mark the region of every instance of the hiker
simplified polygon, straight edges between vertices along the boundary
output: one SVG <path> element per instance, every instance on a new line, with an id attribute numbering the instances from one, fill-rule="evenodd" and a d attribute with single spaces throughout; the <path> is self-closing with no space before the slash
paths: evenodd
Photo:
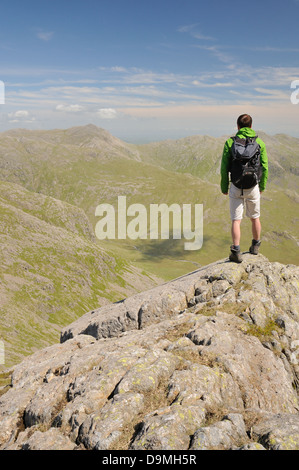
<path id="1" fill-rule="evenodd" d="M 252 243 L 249 249 L 250 254 L 257 255 L 261 244 L 260 199 L 260 195 L 265 189 L 268 176 L 268 161 L 265 143 L 258 137 L 252 127 L 252 118 L 247 114 L 242 114 L 237 121 L 238 131 L 236 136 L 230 138 L 225 142 L 221 164 L 221 190 L 224 195 L 229 194 L 230 212 L 232 223 L 231 233 L 232 235 L 232 244 L 230 248 L 231 252 L 229 257 L 230 261 L 241 263 L 242 259 L 240 248 L 241 230 L 241 223 L 244 207 L 246 207 L 246 216 L 251 219 L 252 227 Z M 229 188 L 229 173 L 231 183 Z"/>

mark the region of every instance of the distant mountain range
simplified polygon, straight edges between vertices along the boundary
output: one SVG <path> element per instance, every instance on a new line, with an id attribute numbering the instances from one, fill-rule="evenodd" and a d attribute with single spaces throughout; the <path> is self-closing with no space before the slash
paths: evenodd
<path id="1" fill-rule="evenodd" d="M 220 164 L 223 146 L 227 137 L 192 136 L 187 138 L 142 145 L 129 144 L 114 137 L 106 131 L 93 125 L 62 130 L 41 131 L 11 130 L 0 134 L 0 231 L 1 235 L 0 308 L 1 321 L 0 334 L 9 344 L 9 356 L 12 363 L 41 346 L 51 338 L 54 342 L 61 328 L 92 308 L 126 297 L 129 293 L 141 291 L 163 280 L 169 280 L 228 255 L 230 240 L 230 224 L 227 198 L 220 193 Z M 266 144 L 269 160 L 269 182 L 262 201 L 263 241 L 261 251 L 270 260 L 298 265 L 298 177 L 299 139 L 283 135 L 270 136 L 257 131 Z M 204 241 L 202 249 L 195 252 L 184 250 L 183 240 L 96 240 L 95 233 L 96 218 L 95 209 L 99 204 L 108 203 L 117 208 L 118 196 L 127 196 L 128 204 L 139 203 L 147 207 L 151 204 L 204 204 Z M 251 241 L 250 224 L 245 219 L 242 225 L 242 249 L 247 251 Z M 44 338 L 44 329 L 52 329 L 53 335 Z"/>

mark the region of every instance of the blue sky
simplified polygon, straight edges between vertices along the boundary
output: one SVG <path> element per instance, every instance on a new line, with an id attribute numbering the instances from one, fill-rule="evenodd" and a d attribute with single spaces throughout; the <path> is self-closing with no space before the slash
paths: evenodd
<path id="1" fill-rule="evenodd" d="M 176 138 L 197 134 L 223 135 L 233 133 L 238 115 L 247 112 L 253 115 L 255 127 L 271 134 L 282 132 L 299 137 L 299 106 L 291 103 L 291 82 L 299 79 L 299 0 L 253 0 L 249 2 L 226 1 L 162 0 L 140 1 L 132 0 L 11 0 L 2 2 L 0 20 L 0 79 L 5 85 L 5 104 L 0 104 L 0 129 L 5 130 L 18 127 L 33 129 L 65 128 L 92 123 L 109 130 L 114 135 L 128 141 L 139 142 Z"/>

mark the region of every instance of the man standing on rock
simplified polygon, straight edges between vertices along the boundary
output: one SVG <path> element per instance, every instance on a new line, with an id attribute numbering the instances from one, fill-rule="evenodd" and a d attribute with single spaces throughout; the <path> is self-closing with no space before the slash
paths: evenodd
<path id="1" fill-rule="evenodd" d="M 224 146 L 221 165 L 221 192 L 226 195 L 229 194 L 231 221 L 232 219 L 232 226 L 231 230 L 232 238 L 231 252 L 229 257 L 230 261 L 241 263 L 242 259 L 240 248 L 241 231 L 240 227 L 243 216 L 244 207 L 246 207 L 246 215 L 251 219 L 253 240 L 249 249 L 250 253 L 257 255 L 261 243 L 260 239 L 261 235 L 260 210 L 260 195 L 265 189 L 268 176 L 268 161 L 265 143 L 258 137 L 252 127 L 252 118 L 247 114 L 242 114 L 237 121 L 238 131 L 235 137 L 232 137 L 227 140 Z M 229 186 L 229 173 L 231 185 Z"/>

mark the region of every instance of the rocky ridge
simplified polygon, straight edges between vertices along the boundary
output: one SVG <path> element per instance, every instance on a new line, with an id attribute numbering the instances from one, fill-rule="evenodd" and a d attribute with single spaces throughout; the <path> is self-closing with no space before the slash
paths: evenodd
<path id="1" fill-rule="evenodd" d="M 299 450 L 299 405 L 298 401 L 299 379 L 299 312 L 298 307 L 299 285 L 299 267 L 269 262 L 264 256 L 245 254 L 243 263 L 239 265 L 223 260 L 197 270 L 180 278 L 114 304 L 89 312 L 61 332 L 61 343 L 35 353 L 13 368 L 10 389 L 3 389 L 0 399 L 0 449 L 5 450 L 56 450 L 99 450 L 110 449 L 155 450 Z"/>

